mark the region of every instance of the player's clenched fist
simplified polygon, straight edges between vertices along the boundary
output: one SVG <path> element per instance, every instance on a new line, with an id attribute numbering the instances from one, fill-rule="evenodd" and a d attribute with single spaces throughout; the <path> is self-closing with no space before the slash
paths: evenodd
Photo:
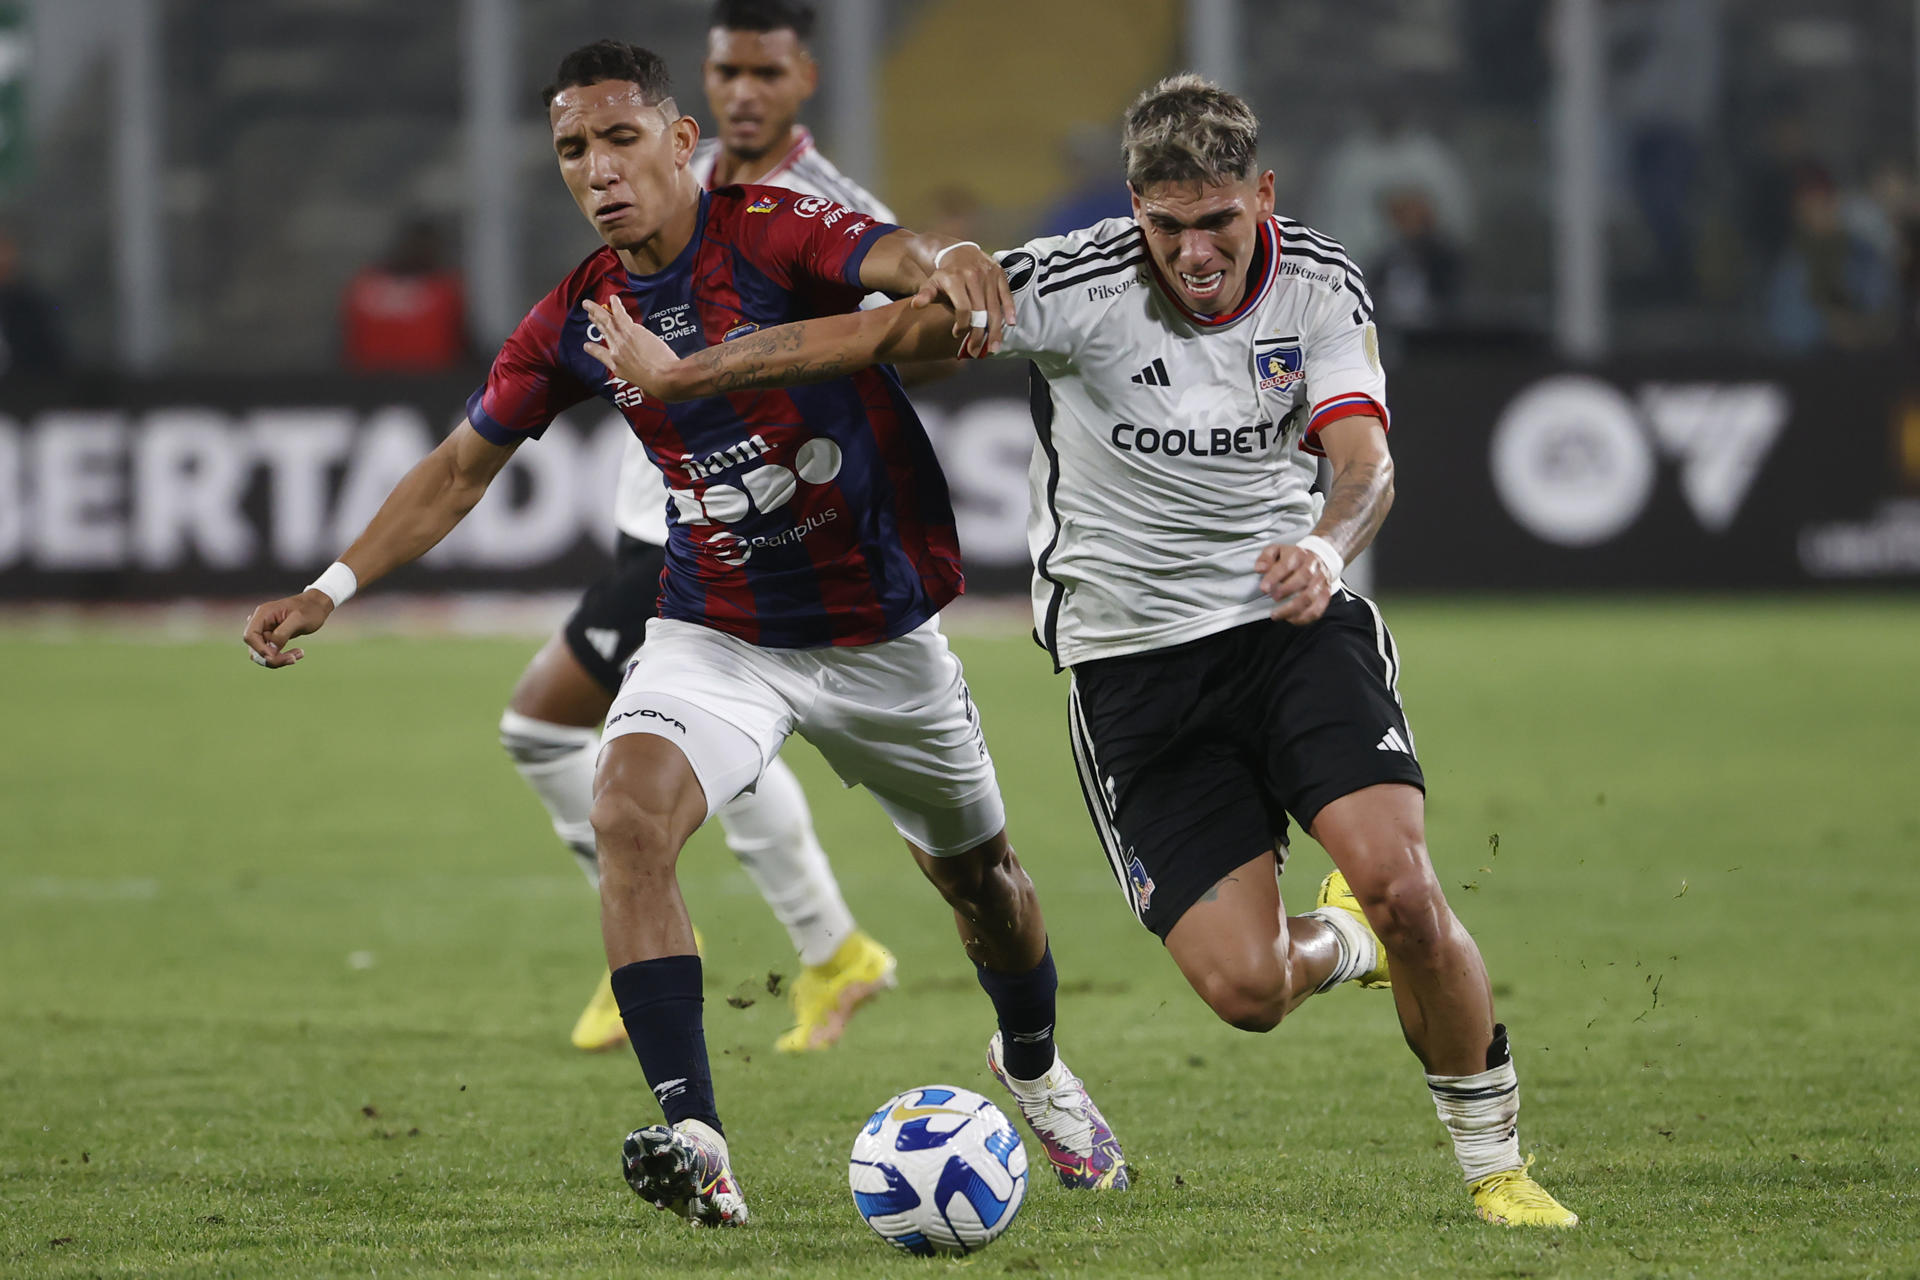
<path id="1" fill-rule="evenodd" d="M 249 617 L 243 637 L 254 663 L 269 668 L 287 667 L 305 656 L 302 649 L 286 649 L 285 645 L 294 639 L 318 631 L 336 607 L 332 598 L 318 589 L 310 588 L 298 595 L 269 602 L 257 607 Z"/>
<path id="2" fill-rule="evenodd" d="M 1274 544 L 1263 549 L 1257 558 L 1255 568 L 1261 575 L 1259 586 L 1262 592 L 1277 602 L 1269 617 L 1297 625 L 1305 625 L 1316 621 L 1327 608 L 1335 584 L 1325 559 L 1305 546 Z"/>

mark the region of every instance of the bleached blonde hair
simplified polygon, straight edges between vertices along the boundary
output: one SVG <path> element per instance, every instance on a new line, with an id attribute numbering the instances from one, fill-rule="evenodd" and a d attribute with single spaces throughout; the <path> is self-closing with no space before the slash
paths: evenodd
<path id="1" fill-rule="evenodd" d="M 1122 143 L 1127 180 L 1137 192 L 1154 183 L 1218 183 L 1244 180 L 1252 175 L 1257 157 L 1259 125 L 1246 101 L 1197 74 L 1187 73 L 1165 78 L 1139 96 L 1126 113 Z"/>

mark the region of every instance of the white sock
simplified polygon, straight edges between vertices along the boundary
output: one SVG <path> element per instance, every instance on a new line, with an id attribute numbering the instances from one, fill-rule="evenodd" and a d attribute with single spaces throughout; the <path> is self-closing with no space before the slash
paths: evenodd
<path id="1" fill-rule="evenodd" d="M 1304 914 L 1328 925 L 1334 932 L 1338 945 L 1339 958 L 1330 976 L 1316 989 L 1316 993 L 1328 991 L 1340 984 L 1368 973 L 1379 965 L 1378 944 L 1373 935 L 1345 910 L 1331 906 L 1317 908 Z"/>
<path id="2" fill-rule="evenodd" d="M 1468 1184 L 1495 1173 L 1522 1168 L 1517 1128 L 1518 1094 L 1516 1071 L 1510 1058 L 1497 1067 L 1470 1076 L 1425 1076 L 1439 1117 L 1452 1137 L 1458 1161 Z"/>
<path id="3" fill-rule="evenodd" d="M 763 773 L 755 790 L 737 797 L 717 811 L 727 842 L 779 921 L 786 927 L 803 965 L 824 964 L 857 928 L 812 828 L 810 811 L 797 778 L 777 756 Z"/>
<path id="4" fill-rule="evenodd" d="M 555 832 L 575 856 L 590 885 L 599 889 L 595 838 L 590 819 L 593 781 L 601 732 L 596 728 L 562 725 L 534 719 L 509 709 L 504 712 L 499 725 L 501 743 L 522 776 L 550 814 Z"/>
<path id="5" fill-rule="evenodd" d="M 1025 1101 L 1038 1101 L 1047 1097 L 1056 1083 L 1065 1083 L 1060 1078 L 1063 1074 L 1063 1063 L 1056 1048 L 1053 1061 L 1043 1075 L 1031 1080 L 1023 1079 L 1008 1072 L 1005 1076 L 1005 1084 L 1015 1096 Z"/>

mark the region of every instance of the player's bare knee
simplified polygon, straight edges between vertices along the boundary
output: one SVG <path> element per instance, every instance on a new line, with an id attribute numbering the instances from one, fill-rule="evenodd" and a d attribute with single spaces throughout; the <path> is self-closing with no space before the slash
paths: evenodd
<path id="1" fill-rule="evenodd" d="M 971 917 L 990 914 L 992 909 L 1022 896 L 1024 887 L 1030 883 L 1011 848 L 1004 840 L 997 840 L 958 855 L 924 859 L 922 865 L 926 875 L 952 907 Z"/>
<path id="2" fill-rule="evenodd" d="M 1388 878 L 1359 897 L 1371 925 L 1388 953 L 1399 960 L 1420 963 L 1436 960 L 1448 934 L 1449 911 L 1438 880 L 1423 858 L 1418 864 Z"/>
<path id="3" fill-rule="evenodd" d="M 948 904 L 970 920 L 989 922 L 1005 913 L 1000 909 L 1010 900 L 1018 896 L 1018 889 L 1009 870 L 1003 866 L 977 869 L 956 869 L 960 874 L 935 879 L 934 883 Z"/>
<path id="4" fill-rule="evenodd" d="M 1198 994 L 1223 1022 L 1241 1030 L 1260 1034 L 1275 1029 L 1284 1016 L 1288 1005 L 1289 967 L 1281 953 L 1270 949 L 1207 948 L 1181 955 L 1183 969 Z"/>
<path id="5" fill-rule="evenodd" d="M 1283 1019 L 1286 1007 L 1285 978 L 1264 970 L 1259 972 L 1239 971 L 1218 971 L 1204 975 L 1198 984 L 1200 995 L 1221 1020 L 1238 1029 L 1254 1033 L 1264 1033 L 1275 1029 Z"/>
<path id="6" fill-rule="evenodd" d="M 603 876 L 642 875 L 670 866 L 677 855 L 666 820 L 660 815 L 650 812 L 628 795 L 615 790 L 603 789 L 595 796 L 590 817 L 596 840 Z"/>

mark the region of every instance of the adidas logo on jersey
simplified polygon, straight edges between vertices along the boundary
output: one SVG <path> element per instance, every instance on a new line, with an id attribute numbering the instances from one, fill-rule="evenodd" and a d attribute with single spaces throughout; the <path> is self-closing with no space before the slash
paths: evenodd
<path id="1" fill-rule="evenodd" d="M 1166 387 L 1170 385 L 1170 378 L 1162 359 L 1156 358 L 1151 364 L 1130 377 L 1129 381 L 1136 384 Z"/>
<path id="2" fill-rule="evenodd" d="M 1390 727 L 1377 745 L 1375 750 L 1386 751 L 1395 751 L 1412 755 L 1412 750 L 1403 736 L 1398 732 L 1397 728 Z"/>

